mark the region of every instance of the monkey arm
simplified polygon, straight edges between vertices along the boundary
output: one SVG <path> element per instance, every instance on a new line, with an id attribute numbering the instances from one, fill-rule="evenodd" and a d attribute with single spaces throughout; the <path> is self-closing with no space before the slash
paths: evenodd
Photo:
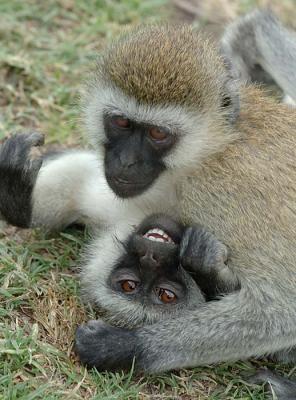
<path id="1" fill-rule="evenodd" d="M 32 198 L 33 207 L 32 216 L 32 226 L 42 226 L 49 230 L 57 230 L 74 223 L 80 223 L 96 227 L 111 227 L 119 224 L 124 219 L 126 224 L 138 224 L 147 212 L 142 210 L 142 207 L 137 207 L 137 203 L 131 205 L 130 202 L 126 202 L 116 196 L 107 183 L 104 172 L 103 161 L 95 152 L 80 150 L 78 151 L 68 151 L 57 156 L 44 163 L 38 175 Z"/>
<path id="2" fill-rule="evenodd" d="M 150 372 L 155 372 L 184 367 L 190 367 L 212 363 L 245 359 L 252 356 L 260 356 L 296 346 L 295 327 L 295 301 L 289 301 L 285 298 L 292 298 L 291 293 L 281 292 L 263 283 L 255 288 L 244 288 L 237 292 L 226 296 L 218 302 L 209 302 L 194 312 L 185 311 L 183 316 L 177 318 L 164 320 L 158 323 L 133 330 L 125 330 L 115 331 L 114 328 L 100 321 L 91 323 L 91 328 L 87 325 L 79 327 L 76 334 L 76 351 L 83 362 L 91 366 L 95 366 L 100 370 L 116 368 L 117 365 L 130 367 L 134 356 L 138 369 Z M 282 307 L 282 302 L 289 305 Z"/>
<path id="3" fill-rule="evenodd" d="M 33 209 L 32 214 L 32 226 L 42 226 L 50 230 L 55 229 L 59 229 L 73 223 L 94 224 L 102 223 L 110 213 L 110 205 L 114 200 L 111 190 L 108 188 L 103 175 L 103 171 L 94 152 L 80 150 L 82 151 L 69 151 L 60 154 L 44 163 L 38 175 L 32 198 Z"/>
<path id="4" fill-rule="evenodd" d="M 296 33 L 285 28 L 275 16 L 270 11 L 264 10 L 257 10 L 240 18 L 229 26 L 226 30 L 222 38 L 222 50 L 231 61 L 235 71 L 236 71 L 244 81 L 249 79 L 261 81 L 267 79 L 263 74 L 268 75 L 278 84 L 281 89 L 295 101 L 296 99 L 296 80 L 295 76 L 296 64 Z M 261 72 L 257 70 L 259 65 L 262 69 Z"/>
<path id="5" fill-rule="evenodd" d="M 242 289 L 238 292 L 226 296 L 219 301 L 206 303 L 202 309 L 187 315 L 177 321 L 165 321 L 150 327 L 140 328 L 136 334 L 137 339 L 136 354 L 140 354 L 139 359 L 139 368 L 149 371 L 158 371 L 183 367 L 189 367 L 226 361 L 233 361 L 275 352 L 283 348 L 288 348 L 296 345 L 295 328 L 295 306 L 284 309 L 280 305 L 286 293 L 271 293 L 271 289 L 267 285 L 260 288 Z"/>
<path id="6" fill-rule="evenodd" d="M 27 134 L 18 134 L 6 139 L 0 148 L 0 214 L 3 219 L 12 224 L 24 228 L 42 226 L 49 230 L 60 229 L 75 222 L 90 224 L 97 224 L 112 223 L 117 220 L 117 216 L 123 213 L 123 202 L 118 200 L 108 186 L 105 179 L 102 164 L 95 153 L 91 151 L 71 150 L 52 155 L 46 154 L 42 157 L 32 158 L 31 152 L 32 147 L 42 145 L 44 140 L 43 135 L 34 132 Z"/>

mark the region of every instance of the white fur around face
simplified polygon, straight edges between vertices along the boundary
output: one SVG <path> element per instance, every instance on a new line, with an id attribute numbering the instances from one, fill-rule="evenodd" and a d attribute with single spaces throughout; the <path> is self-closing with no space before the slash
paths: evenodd
<path id="1" fill-rule="evenodd" d="M 103 113 L 124 115 L 128 118 L 132 120 L 169 128 L 173 134 L 177 136 L 177 144 L 164 159 L 166 166 L 178 176 L 188 172 L 188 170 L 195 168 L 197 163 L 205 157 L 221 148 L 222 145 L 232 137 L 224 137 L 223 133 L 218 136 L 210 134 L 210 129 L 213 119 L 217 122 L 221 122 L 222 116 L 218 117 L 216 112 L 211 114 L 210 112 L 204 113 L 198 110 L 190 111 L 179 105 L 168 104 L 164 105 L 149 105 L 141 104 L 134 98 L 127 95 L 117 88 L 113 86 L 108 88 L 103 86 L 93 86 L 88 95 L 88 100 L 84 109 L 85 125 L 92 144 L 100 149 L 105 140 L 103 121 Z"/>
<path id="2" fill-rule="evenodd" d="M 123 221 L 115 227 L 109 227 L 102 231 L 99 236 L 95 238 L 85 251 L 85 259 L 83 263 L 81 273 L 82 289 L 85 299 L 97 307 L 106 312 L 106 316 L 109 322 L 117 324 L 131 328 L 137 326 L 145 324 L 150 324 L 168 317 L 180 315 L 184 312 L 184 306 L 186 307 L 186 302 L 178 304 L 173 307 L 161 307 L 151 301 L 142 302 L 136 299 L 130 298 L 112 289 L 109 282 L 110 275 L 126 251 L 121 243 L 126 243 L 128 237 L 134 230 L 134 225 L 127 221 Z M 187 286 L 190 294 L 187 300 L 194 309 L 204 304 L 204 297 L 198 290 L 196 293 L 195 282 L 192 287 L 193 280 L 187 277 Z"/>
<path id="3" fill-rule="evenodd" d="M 105 310 L 110 321 L 115 323 L 120 321 L 121 325 L 133 326 L 135 320 L 138 324 L 143 319 L 147 322 L 151 322 L 155 317 L 153 312 L 147 310 L 147 316 L 143 311 L 143 307 L 140 303 L 132 302 L 121 295 L 111 290 L 108 284 L 108 279 L 111 272 L 118 261 L 122 256 L 124 252 L 121 242 L 125 242 L 128 236 L 134 229 L 130 222 L 125 221 L 115 227 L 106 229 L 89 245 L 85 252 L 86 256 L 85 262 L 83 262 L 81 275 L 82 287 L 82 292 L 86 300 L 89 301 L 96 306 Z"/>

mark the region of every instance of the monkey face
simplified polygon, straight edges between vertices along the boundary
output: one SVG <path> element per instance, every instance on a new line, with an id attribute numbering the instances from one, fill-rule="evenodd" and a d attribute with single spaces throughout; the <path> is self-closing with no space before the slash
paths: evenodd
<path id="1" fill-rule="evenodd" d="M 141 195 L 148 198 L 162 189 L 167 177 L 175 183 L 184 176 L 196 172 L 202 161 L 220 151 L 239 137 L 236 127 L 233 126 L 239 114 L 239 81 L 231 78 L 231 71 L 215 48 L 205 38 L 190 27 L 156 26 L 142 28 L 123 36 L 106 48 L 98 59 L 97 67 L 82 97 L 82 107 L 84 114 L 84 123 L 92 144 L 98 151 L 100 160 L 104 158 L 104 170 L 108 184 L 118 197 L 127 198 Z"/>
<path id="2" fill-rule="evenodd" d="M 108 280 L 108 284 L 112 291 L 117 294 L 122 298 L 131 302 L 141 305 L 146 309 L 153 308 L 155 314 L 169 312 L 173 312 L 172 307 L 176 311 L 189 304 L 196 306 L 196 305 L 204 302 L 204 298 L 200 290 L 187 272 L 181 267 L 179 257 L 179 247 L 184 231 L 184 226 L 163 215 L 154 215 L 147 218 L 143 222 L 130 237 L 128 242 L 125 247 L 126 253 L 119 262 L 112 272 Z"/>
<path id="3" fill-rule="evenodd" d="M 176 140 L 175 136 L 167 128 L 136 122 L 131 120 L 122 115 L 104 115 L 104 127 L 106 135 L 104 164 L 105 162 L 105 175 L 108 183 L 112 190 L 120 197 L 124 198 L 136 196 L 141 194 L 147 190 L 165 169 L 165 165 L 162 159 L 174 145 Z"/>

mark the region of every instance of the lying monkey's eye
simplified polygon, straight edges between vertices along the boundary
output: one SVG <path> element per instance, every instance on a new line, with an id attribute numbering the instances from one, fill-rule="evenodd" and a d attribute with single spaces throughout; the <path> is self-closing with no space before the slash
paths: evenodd
<path id="1" fill-rule="evenodd" d="M 139 283 L 137 281 L 129 280 L 124 280 L 120 282 L 122 290 L 126 293 L 131 293 L 136 290 L 137 287 Z"/>
<path id="2" fill-rule="evenodd" d="M 159 298 L 162 302 L 167 304 L 168 303 L 172 303 L 176 301 L 177 299 L 177 297 L 174 292 L 171 291 L 167 289 L 161 288 L 156 288 L 156 291 Z"/>
<path id="3" fill-rule="evenodd" d="M 157 127 L 151 127 L 148 132 L 151 139 L 157 141 L 162 141 L 166 140 L 169 134 L 165 131 Z"/>
<path id="4" fill-rule="evenodd" d="M 112 123 L 116 126 L 120 128 L 129 128 L 130 126 L 130 120 L 126 118 L 118 116 L 112 118 Z"/>

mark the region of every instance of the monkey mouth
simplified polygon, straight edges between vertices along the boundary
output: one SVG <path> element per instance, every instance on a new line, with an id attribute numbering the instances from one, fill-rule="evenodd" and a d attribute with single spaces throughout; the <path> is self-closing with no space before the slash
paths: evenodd
<path id="1" fill-rule="evenodd" d="M 175 243 L 171 237 L 163 230 L 159 228 L 155 228 L 148 230 L 143 236 L 143 237 L 148 239 L 148 240 L 165 243 L 170 243 L 174 244 Z"/>

